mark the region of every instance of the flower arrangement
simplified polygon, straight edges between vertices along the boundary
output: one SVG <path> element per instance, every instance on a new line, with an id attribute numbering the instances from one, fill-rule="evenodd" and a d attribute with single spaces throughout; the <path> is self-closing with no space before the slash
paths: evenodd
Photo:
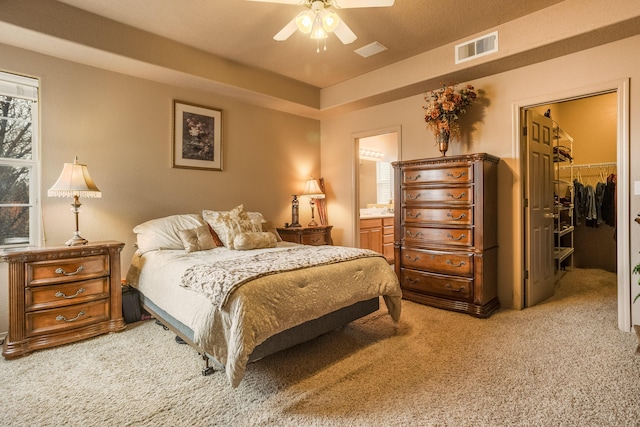
<path id="1" fill-rule="evenodd" d="M 426 93 L 424 96 L 426 104 L 423 108 L 425 111 L 425 121 L 430 129 L 432 130 L 437 139 L 443 136 L 448 140 L 449 136 L 457 139 L 460 134 L 460 129 L 458 121 L 461 113 L 466 113 L 466 108 L 476 100 L 476 93 L 474 87 L 470 85 L 456 91 L 456 85 L 444 85 L 440 88 Z"/>

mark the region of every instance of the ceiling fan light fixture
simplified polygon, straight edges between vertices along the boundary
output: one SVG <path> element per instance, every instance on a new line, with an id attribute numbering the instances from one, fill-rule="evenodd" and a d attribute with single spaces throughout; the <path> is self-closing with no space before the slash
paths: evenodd
<path id="1" fill-rule="evenodd" d="M 308 11 L 304 11 L 297 15 L 295 22 L 297 27 L 302 33 L 307 34 L 311 32 L 314 21 L 314 17 L 312 13 Z"/>
<path id="2" fill-rule="evenodd" d="M 332 11 L 326 10 L 322 12 L 322 20 L 324 28 L 328 32 L 333 32 L 340 23 L 340 19 L 336 13 Z"/>
<path id="3" fill-rule="evenodd" d="M 323 21 L 320 14 L 316 14 L 312 25 L 311 34 L 310 38 L 318 40 L 323 39 L 327 39 L 328 35 L 323 25 Z"/>

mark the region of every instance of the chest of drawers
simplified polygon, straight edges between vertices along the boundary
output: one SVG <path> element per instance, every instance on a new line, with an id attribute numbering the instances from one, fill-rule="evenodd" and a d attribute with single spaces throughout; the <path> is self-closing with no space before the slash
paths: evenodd
<path id="1" fill-rule="evenodd" d="M 104 333 L 118 331 L 126 327 L 122 316 L 120 254 L 124 244 L 117 242 L 101 242 L 84 246 L 39 248 L 1 253 L 0 257 L 9 263 L 9 331 L 3 347 L 3 356 L 8 359 L 24 355 L 36 350 L 73 342 Z"/>
<path id="2" fill-rule="evenodd" d="M 404 298 L 417 302 L 441 308 L 468 313 L 477 317 L 488 317 L 499 308 L 497 293 L 497 172 L 498 158 L 485 153 L 394 162 L 396 212 L 394 220 L 395 234 L 395 269 L 401 283 Z"/>

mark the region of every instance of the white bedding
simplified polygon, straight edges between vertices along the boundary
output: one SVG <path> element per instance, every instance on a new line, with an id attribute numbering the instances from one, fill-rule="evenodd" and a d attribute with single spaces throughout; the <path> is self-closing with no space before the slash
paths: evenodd
<path id="1" fill-rule="evenodd" d="M 255 347 L 277 333 L 341 308 L 381 295 L 384 299 L 389 312 L 394 321 L 399 320 L 401 303 L 401 291 L 397 278 L 383 257 L 364 258 L 261 277 L 236 289 L 229 298 L 227 303 L 219 310 L 202 294 L 180 286 L 183 273 L 191 266 L 222 259 L 236 259 L 240 262 L 260 251 L 281 251 L 295 244 L 279 242 L 277 248 L 237 251 L 221 247 L 209 250 L 189 253 L 183 250 L 157 250 L 135 255 L 127 279 L 148 298 L 176 319 L 194 331 L 194 342 L 224 365 L 226 374 L 232 386 L 236 387 L 243 378 L 249 356 Z"/>

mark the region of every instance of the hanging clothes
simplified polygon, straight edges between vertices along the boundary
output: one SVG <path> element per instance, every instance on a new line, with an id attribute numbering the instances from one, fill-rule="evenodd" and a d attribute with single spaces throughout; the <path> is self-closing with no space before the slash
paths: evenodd
<path id="1" fill-rule="evenodd" d="M 585 221 L 587 226 L 593 227 L 597 227 L 597 215 L 596 200 L 595 189 L 590 185 L 586 185 L 585 188 L 586 201 L 585 202 Z"/>
<path id="2" fill-rule="evenodd" d="M 606 180 L 606 187 L 605 187 L 602 205 L 602 217 L 604 222 L 608 225 L 614 227 L 616 226 L 616 218 L 617 214 L 615 198 L 616 192 L 616 174 L 610 174 Z"/>

